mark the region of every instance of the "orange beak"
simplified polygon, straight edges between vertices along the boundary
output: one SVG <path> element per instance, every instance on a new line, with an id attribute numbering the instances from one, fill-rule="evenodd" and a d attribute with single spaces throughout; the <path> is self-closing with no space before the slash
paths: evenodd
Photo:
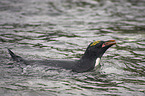
<path id="1" fill-rule="evenodd" d="M 115 40 L 109 40 L 105 42 L 102 46 L 103 47 L 110 45 L 112 45 L 116 44 Z"/>

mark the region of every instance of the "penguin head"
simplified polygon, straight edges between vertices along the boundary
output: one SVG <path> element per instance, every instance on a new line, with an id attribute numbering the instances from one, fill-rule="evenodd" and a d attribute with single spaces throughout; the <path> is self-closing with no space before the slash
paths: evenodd
<path id="1" fill-rule="evenodd" d="M 97 40 L 99 41 L 95 41 L 91 43 L 90 44 L 87 49 L 86 48 L 85 55 L 91 56 L 89 57 L 94 58 L 99 58 L 97 57 L 101 58 L 102 56 L 108 48 L 110 48 L 112 45 L 116 44 L 115 40 L 111 40 L 105 41 Z"/>

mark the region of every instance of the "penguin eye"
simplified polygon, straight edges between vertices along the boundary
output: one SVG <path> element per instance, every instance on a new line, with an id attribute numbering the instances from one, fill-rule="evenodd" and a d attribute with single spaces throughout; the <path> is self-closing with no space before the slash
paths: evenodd
<path id="1" fill-rule="evenodd" d="M 100 40 L 96 41 L 95 41 L 89 46 L 94 46 L 98 44 L 99 42 L 100 44 Z"/>

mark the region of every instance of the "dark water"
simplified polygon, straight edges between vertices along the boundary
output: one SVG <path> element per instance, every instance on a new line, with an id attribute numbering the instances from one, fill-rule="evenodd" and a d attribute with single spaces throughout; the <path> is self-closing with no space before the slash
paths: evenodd
<path id="1" fill-rule="evenodd" d="M 145 96 L 145 0 L 0 0 L 0 96 Z M 70 71 L 66 70 L 51 69 L 44 66 L 24 66 L 23 70 L 18 67 L 14 62 L 10 60 L 10 57 L 7 52 L 6 48 L 10 48 L 17 54 L 27 59 L 45 59 L 49 58 L 68 59 L 78 59 L 82 55 L 89 43 L 95 40 L 108 40 L 110 39 L 114 39 L 117 41 L 117 45 L 112 47 L 106 52 L 101 61 L 101 69 L 83 73 L 74 73 Z"/>

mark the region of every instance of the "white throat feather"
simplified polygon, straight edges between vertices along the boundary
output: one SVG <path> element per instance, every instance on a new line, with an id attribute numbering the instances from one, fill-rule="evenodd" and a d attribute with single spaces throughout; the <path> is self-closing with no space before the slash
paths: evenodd
<path id="1" fill-rule="evenodd" d="M 99 65 L 100 61 L 100 58 L 97 58 L 96 60 L 95 67 Z"/>

